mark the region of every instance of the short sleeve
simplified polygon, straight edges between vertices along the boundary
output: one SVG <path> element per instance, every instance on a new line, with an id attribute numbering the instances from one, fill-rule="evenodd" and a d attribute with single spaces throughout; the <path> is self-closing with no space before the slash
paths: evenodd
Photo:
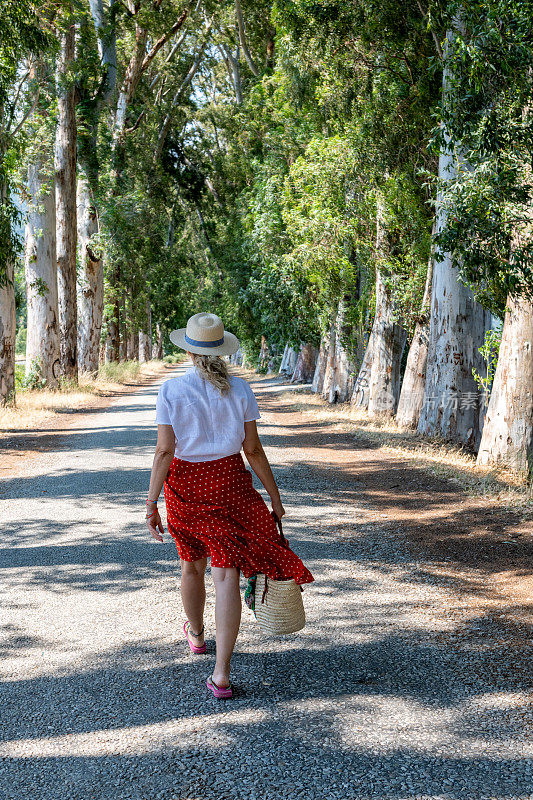
<path id="1" fill-rule="evenodd" d="M 244 421 L 247 422 L 259 419 L 261 417 L 256 399 L 252 389 L 246 381 L 245 383 L 247 402 L 245 410 Z"/>
<path id="2" fill-rule="evenodd" d="M 156 405 L 156 424 L 167 425 L 172 425 L 170 417 L 168 406 L 163 393 L 163 384 L 160 388 L 157 396 Z"/>

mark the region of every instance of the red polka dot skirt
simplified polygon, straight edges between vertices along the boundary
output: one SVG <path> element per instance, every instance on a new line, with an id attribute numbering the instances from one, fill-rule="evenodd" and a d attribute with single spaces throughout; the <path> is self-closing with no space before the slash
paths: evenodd
<path id="1" fill-rule="evenodd" d="M 308 583 L 315 579 L 294 552 L 282 540 L 272 515 L 260 494 L 253 487 L 251 472 L 246 468 L 240 452 L 217 460 L 198 462 L 190 462 L 175 458 L 172 462 L 164 484 L 168 529 L 175 541 L 180 558 L 187 562 L 210 557 L 212 567 L 236 567 L 247 577 L 260 572 L 273 579 L 281 580 L 292 578 L 299 584 Z"/>

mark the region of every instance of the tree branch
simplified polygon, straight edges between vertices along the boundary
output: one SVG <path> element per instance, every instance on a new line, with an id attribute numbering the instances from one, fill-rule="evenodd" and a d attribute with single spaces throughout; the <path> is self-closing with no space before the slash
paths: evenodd
<path id="1" fill-rule="evenodd" d="M 240 45 L 241 45 L 245 59 L 251 71 L 256 77 L 259 75 L 259 71 L 250 53 L 246 42 L 244 24 L 240 0 L 235 0 L 235 6 L 238 28 Z"/>
<path id="2" fill-rule="evenodd" d="M 6 126 L 6 130 L 9 130 L 11 124 L 15 113 L 16 107 L 20 94 L 23 85 L 30 74 L 31 68 L 25 73 L 18 86 L 16 91 L 15 96 L 11 104 L 11 109 L 8 122 Z"/>
<path id="3" fill-rule="evenodd" d="M 109 102 L 116 86 L 117 66 L 116 41 L 116 30 L 114 25 L 111 27 L 107 24 L 102 0 L 89 0 L 89 4 L 98 44 L 98 49 L 104 71 L 101 85 L 103 98 L 105 102 Z M 113 14 L 113 6 L 117 0 L 110 0 L 109 9 L 111 18 Z"/>
<path id="4" fill-rule="evenodd" d="M 142 63 L 140 73 L 144 73 L 153 60 L 155 56 L 168 40 L 181 28 L 189 13 L 189 9 L 186 8 L 171 29 L 164 34 L 160 38 L 146 55 Z"/>
<path id="5" fill-rule="evenodd" d="M 231 49 L 228 45 L 224 44 L 222 45 L 227 61 L 231 68 L 231 76 L 234 88 L 236 101 L 237 105 L 242 105 L 243 101 L 241 82 L 239 58 L 239 45 L 237 45 L 235 57 L 232 53 Z"/>
<path id="6" fill-rule="evenodd" d="M 15 136 L 19 131 L 27 120 L 33 113 L 38 103 L 40 92 L 40 88 L 38 86 L 35 99 L 30 108 L 26 113 L 22 119 L 17 125 L 10 133 L 11 136 Z"/>
<path id="7" fill-rule="evenodd" d="M 139 126 L 141 122 L 145 115 L 145 111 L 143 110 L 140 114 L 133 126 L 124 130 L 124 133 L 127 134 L 134 132 Z"/>
<path id="8" fill-rule="evenodd" d="M 161 155 L 165 140 L 168 134 L 172 118 L 172 112 L 180 97 L 182 92 L 189 84 L 192 80 L 198 68 L 204 51 L 207 45 L 212 24 L 211 20 L 206 31 L 201 45 L 187 74 L 178 88 L 173 98 L 159 133 L 156 148 L 153 159 L 156 164 Z"/>
<path id="9" fill-rule="evenodd" d="M 434 31 L 431 27 L 431 32 L 432 36 L 438 55 L 441 60 L 443 59 L 443 53 L 442 48 Z M 417 4 L 420 12 L 424 20 L 427 20 L 427 12 L 424 11 L 422 6 L 420 0 L 417 0 Z"/>

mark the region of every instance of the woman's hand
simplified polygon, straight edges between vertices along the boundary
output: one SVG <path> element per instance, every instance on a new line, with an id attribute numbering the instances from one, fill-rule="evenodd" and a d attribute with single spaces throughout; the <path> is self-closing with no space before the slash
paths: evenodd
<path id="1" fill-rule="evenodd" d="M 285 510 L 280 500 L 278 499 L 276 500 L 272 500 L 272 510 L 279 520 L 280 519 L 285 515 Z"/>
<path id="2" fill-rule="evenodd" d="M 163 536 L 164 530 L 161 518 L 158 510 L 157 506 L 146 520 L 148 528 L 153 538 L 160 542 L 163 542 Z M 160 534 L 158 531 L 159 528 Z"/>

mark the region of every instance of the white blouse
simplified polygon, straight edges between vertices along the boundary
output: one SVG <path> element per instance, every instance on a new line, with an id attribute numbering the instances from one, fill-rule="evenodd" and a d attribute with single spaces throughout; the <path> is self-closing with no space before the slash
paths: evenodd
<path id="1" fill-rule="evenodd" d="M 245 435 L 244 422 L 260 419 L 260 415 L 255 395 L 247 382 L 240 377 L 230 376 L 230 390 L 227 395 L 223 395 L 199 374 L 197 368 L 193 366 L 183 374 L 165 381 L 159 389 L 156 404 L 156 424 L 172 425 L 176 437 L 175 456 L 180 459 L 193 462 L 208 461 L 218 459 L 240 452 Z"/>

